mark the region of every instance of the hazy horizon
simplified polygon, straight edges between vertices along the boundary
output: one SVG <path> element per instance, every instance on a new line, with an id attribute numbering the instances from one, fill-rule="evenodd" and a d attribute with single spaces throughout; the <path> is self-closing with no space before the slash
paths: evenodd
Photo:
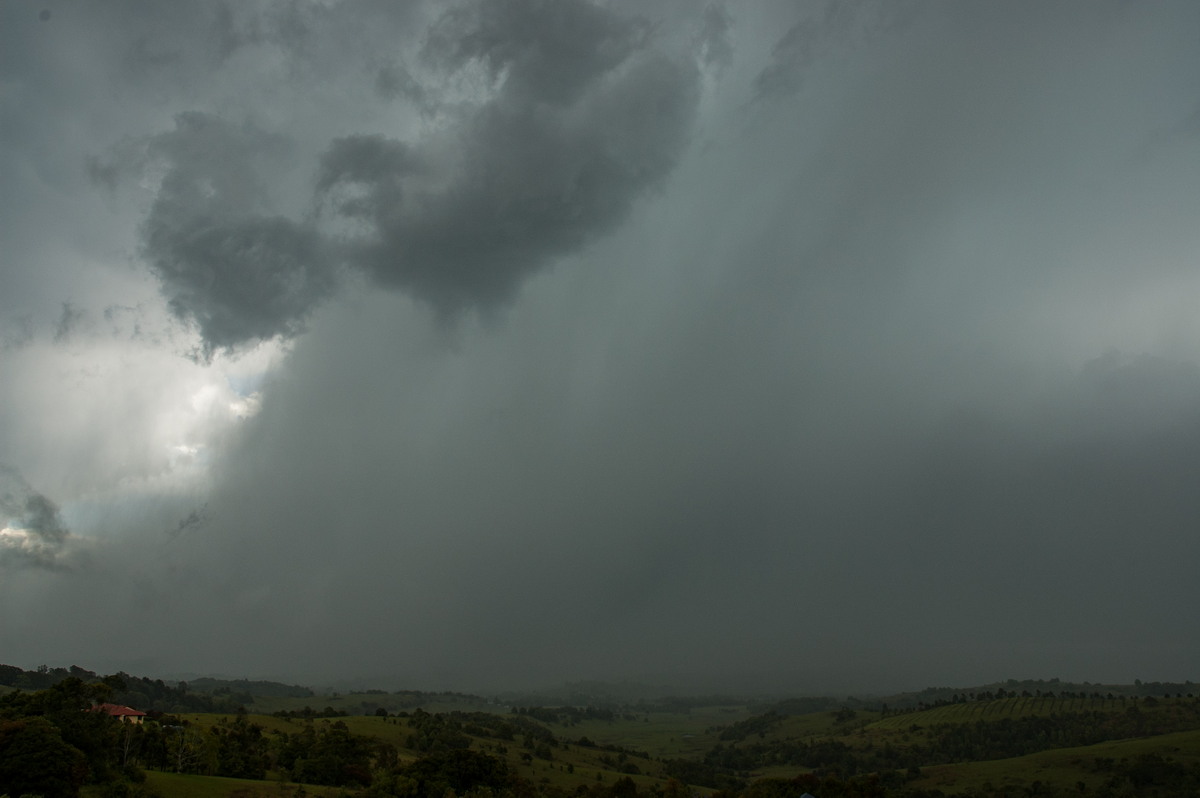
<path id="1" fill-rule="evenodd" d="M 620 703 L 673 697 L 690 698 L 709 696 L 758 700 L 785 700 L 789 698 L 816 697 L 868 700 L 932 690 L 969 690 L 997 686 L 1017 686 L 1038 683 L 1063 689 L 1079 686 L 1102 688 L 1122 686 L 1193 685 L 1191 679 L 1133 679 L 1126 681 L 1103 681 L 1027 675 L 958 683 L 858 684 L 811 686 L 770 683 L 754 678 L 743 681 L 714 679 L 681 683 L 668 676 L 568 679 L 540 682 L 476 685 L 440 683 L 412 684 L 398 681 L 386 674 L 370 677 L 347 675 L 309 679 L 265 674 L 254 675 L 212 672 L 189 672 L 145 673 L 118 666 L 97 669 L 75 664 L 100 676 L 120 673 L 139 678 L 161 679 L 170 684 L 200 680 L 264 682 L 310 688 L 318 696 L 337 693 L 356 694 L 377 690 L 393 693 L 412 691 L 434 694 L 452 693 L 489 699 L 520 698 L 566 701 L 571 698 L 604 699 Z M 25 669 L 33 671 L 45 664 L 51 669 L 71 667 L 42 663 Z"/>
<path id="2" fill-rule="evenodd" d="M 749 683 L 817 693 L 979 684 L 1024 676 L 1098 682 L 1181 681 L 1200 673 L 1200 642 L 1186 619 L 1200 601 L 1200 312 L 1200 47 L 1200 4 L 1192 2 L 686 2 L 679 0 L 388 2 L 357 0 L 81 4 L 0 2 L 0 662 L 299 680 L 387 676 L 418 689 L 662 677 L 682 686 Z"/>

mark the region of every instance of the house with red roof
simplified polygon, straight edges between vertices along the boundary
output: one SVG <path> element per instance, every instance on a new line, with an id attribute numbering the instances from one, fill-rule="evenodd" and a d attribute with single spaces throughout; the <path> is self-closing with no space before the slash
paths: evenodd
<path id="1" fill-rule="evenodd" d="M 91 709 L 94 711 L 103 712 L 112 717 L 116 718 L 122 722 L 137 724 L 141 724 L 146 713 L 134 709 L 127 706 L 118 705 L 110 703 L 104 703 L 96 705 Z"/>

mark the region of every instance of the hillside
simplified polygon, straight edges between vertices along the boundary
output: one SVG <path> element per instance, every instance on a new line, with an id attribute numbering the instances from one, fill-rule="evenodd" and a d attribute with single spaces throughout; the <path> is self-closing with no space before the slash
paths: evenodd
<path id="1" fill-rule="evenodd" d="M 1114 685 L 1087 691 L 1045 682 L 914 693 L 881 700 L 806 698 L 762 704 L 726 697 L 676 698 L 609 706 L 514 706 L 471 694 L 366 691 L 318 696 L 305 687 L 265 682 L 198 680 L 179 685 L 121 674 L 101 678 L 80 668 L 22 672 L 4 665 L 0 674 L 17 683 L 0 692 L 0 762 L 0 794 L 30 792 L 16 766 L 24 740 L 42 739 L 81 794 L 120 794 L 205 796 L 291 794 L 503 798 L 587 796 L 598 798 L 721 793 L 722 798 L 834 798 L 838 796 L 1035 795 L 1195 795 L 1200 785 L 1200 698 L 1189 692 L 1147 694 L 1162 685 Z M 147 722 L 134 728 L 91 712 L 81 726 L 79 710 L 106 699 L 138 706 L 128 698 L 146 698 Z"/>

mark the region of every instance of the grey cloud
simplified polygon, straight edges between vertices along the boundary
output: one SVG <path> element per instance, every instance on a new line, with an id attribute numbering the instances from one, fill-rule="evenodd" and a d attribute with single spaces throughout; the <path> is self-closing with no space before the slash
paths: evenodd
<path id="1" fill-rule="evenodd" d="M 284 143 L 250 126 L 235 127 L 218 118 L 194 112 L 177 116 L 175 130 L 152 139 L 150 155 L 163 159 L 165 174 L 142 231 L 144 252 L 175 315 L 196 324 L 203 339 L 202 356 L 279 336 L 289 337 L 301 330 L 308 314 L 335 289 L 336 279 L 317 233 L 305 226 L 269 212 L 267 192 L 256 174 L 256 162 Z"/>
<path id="2" fill-rule="evenodd" d="M 624 18 L 584 0 L 549 2 L 534 0 L 503 0 L 465 4 L 444 14 L 432 28 L 423 55 L 437 64 L 457 70 L 476 58 L 486 63 L 493 80 L 505 73 L 505 91 L 512 100 L 567 105 L 575 103 L 593 85 L 646 45 L 649 28 L 647 21 L 637 18 Z"/>
<path id="3" fill-rule="evenodd" d="M 274 213 L 267 179 L 269 154 L 286 148 L 287 140 L 248 123 L 241 125 L 195 110 L 176 116 L 175 129 L 147 140 L 145 157 L 163 171 L 161 185 L 142 227 L 143 252 L 176 316 L 198 327 L 202 357 L 272 338 L 296 336 L 316 306 L 337 289 L 338 263 L 361 269 L 380 284 L 410 292 L 448 313 L 471 307 L 490 308 L 509 299 L 528 275 L 614 228 L 628 215 L 635 201 L 666 178 L 687 145 L 698 98 L 698 72 L 687 58 L 666 55 L 656 46 L 650 24 L 580 1 L 547 4 L 517 1 L 460 5 L 434 22 L 421 53 L 444 82 L 478 62 L 485 65 L 494 83 L 489 98 L 441 108 L 437 129 L 409 141 L 374 133 L 338 137 L 323 151 L 316 173 L 316 224 Z M 419 83 L 397 60 L 376 67 L 375 90 L 410 99 L 430 112 L 438 106 L 430 83 Z M 97 185 L 113 186 L 131 145 L 114 146 L 112 159 L 88 161 L 88 173 Z"/>
<path id="4" fill-rule="evenodd" d="M 696 68 L 650 50 L 637 50 L 636 28 L 585 4 L 554 4 L 548 20 L 533 17 L 530 3 L 483 5 L 469 25 L 456 15 L 444 20 L 435 41 L 453 67 L 474 56 L 487 59 L 494 71 L 509 65 L 511 72 L 493 100 L 469 112 L 453 128 L 414 145 L 377 136 L 346 137 L 334 142 L 322 159 L 317 193 L 334 214 L 366 225 L 368 235 L 350 239 L 350 260 L 383 283 L 409 290 L 445 311 L 506 301 L 524 278 L 555 256 L 566 254 L 613 228 L 627 216 L 634 202 L 668 175 L 687 144 L 698 93 Z M 565 48 L 589 40 L 588 57 L 572 61 Z M 571 70 L 555 69 L 554 58 L 571 61 Z M 500 9 L 517 15 L 515 20 L 497 17 Z M 460 37 L 447 44 L 451 29 Z"/>
<path id="5" fill-rule="evenodd" d="M 15 468 L 0 465 L 0 519 L 6 528 L 0 535 L 0 567 L 28 567 L 55 569 L 63 566 L 62 556 L 70 535 L 54 502 L 30 487 Z"/>
<path id="6" fill-rule="evenodd" d="M 390 100 L 402 98 L 412 102 L 419 107 L 429 109 L 428 91 L 417 81 L 406 67 L 400 62 L 390 60 L 376 67 L 375 87 L 377 92 L 383 97 Z"/>

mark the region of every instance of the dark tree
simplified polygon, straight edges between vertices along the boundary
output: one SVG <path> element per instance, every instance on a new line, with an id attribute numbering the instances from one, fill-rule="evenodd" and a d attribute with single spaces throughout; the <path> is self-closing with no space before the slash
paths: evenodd
<path id="1" fill-rule="evenodd" d="M 44 718 L 31 717 L 14 721 L 0 722 L 0 794 L 16 796 L 29 795 L 76 797 L 88 771 L 87 762 L 82 752 L 65 742 L 56 727 Z"/>

